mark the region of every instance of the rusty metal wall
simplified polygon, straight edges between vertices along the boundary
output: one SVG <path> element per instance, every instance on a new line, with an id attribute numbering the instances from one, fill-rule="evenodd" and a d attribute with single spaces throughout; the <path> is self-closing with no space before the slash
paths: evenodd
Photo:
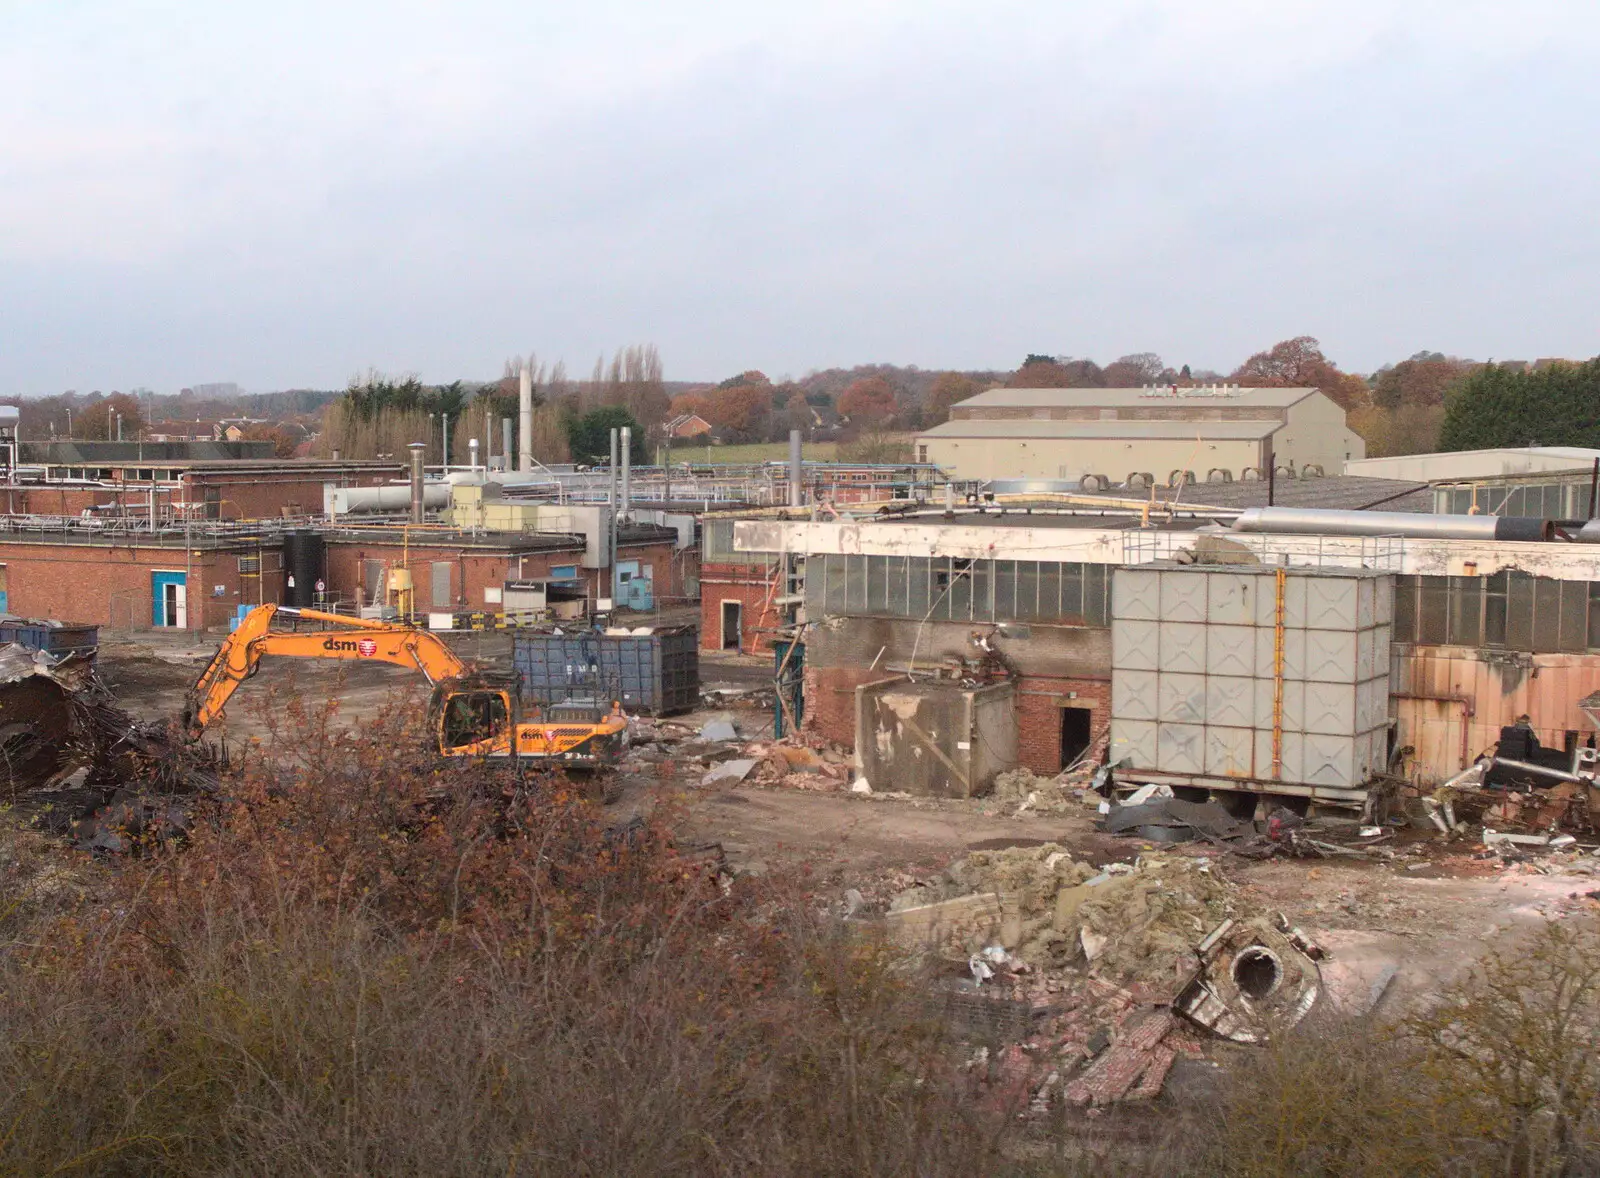
<path id="1" fill-rule="evenodd" d="M 1530 654 L 1459 647 L 1393 645 L 1391 681 L 1397 744 L 1417 747 L 1414 768 L 1422 779 L 1440 780 L 1452 774 L 1497 742 L 1501 728 L 1526 713 L 1542 744 L 1563 748 L 1569 731 L 1582 743 L 1595 731 L 1576 705 L 1584 696 L 1600 688 L 1600 654 Z"/>

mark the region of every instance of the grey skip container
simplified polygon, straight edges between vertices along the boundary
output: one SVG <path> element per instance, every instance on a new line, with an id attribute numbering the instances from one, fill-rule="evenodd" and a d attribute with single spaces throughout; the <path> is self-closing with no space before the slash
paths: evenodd
<path id="1" fill-rule="evenodd" d="M 698 626 L 659 628 L 648 634 L 613 635 L 592 631 L 557 633 L 517 631 L 513 637 L 513 663 L 521 679 L 521 698 L 534 703 L 555 704 L 603 697 L 618 698 L 629 714 L 662 715 L 691 711 L 699 700 Z"/>

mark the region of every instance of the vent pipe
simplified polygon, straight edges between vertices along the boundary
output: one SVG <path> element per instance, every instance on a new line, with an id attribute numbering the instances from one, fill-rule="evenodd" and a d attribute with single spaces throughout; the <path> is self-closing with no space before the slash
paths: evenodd
<path id="1" fill-rule="evenodd" d="M 530 473 L 533 467 L 532 442 L 532 418 L 533 414 L 532 391 L 532 375 L 529 366 L 525 364 L 521 367 L 519 391 L 519 420 L 520 432 L 518 470 L 524 473 Z"/>
<path id="2" fill-rule="evenodd" d="M 512 420 L 509 416 L 501 417 L 503 469 L 509 471 L 514 470 L 512 457 L 513 451 L 513 427 Z"/>
<path id="3" fill-rule="evenodd" d="M 620 477 L 620 508 L 624 518 L 631 516 L 631 489 L 630 485 L 631 465 L 631 427 L 625 426 L 620 428 L 620 454 L 621 458 Z"/>
<path id="4" fill-rule="evenodd" d="M 793 428 L 789 435 L 789 507 L 802 507 L 804 500 L 801 430 Z"/>
<path id="5" fill-rule="evenodd" d="M 413 443 L 409 445 L 410 457 L 410 523 L 422 524 L 425 518 L 424 495 L 424 457 L 427 446 L 423 443 Z"/>
<path id="6" fill-rule="evenodd" d="M 480 443 L 478 437 L 473 437 L 469 439 L 469 470 L 476 472 L 479 464 L 479 457 Z"/>
<path id="7" fill-rule="evenodd" d="M 1533 518 L 1434 514 L 1278 507 L 1246 508 L 1232 524 L 1232 530 L 1243 532 L 1342 535 L 1395 536 L 1414 538 L 1520 541 L 1547 541 L 1553 537 L 1553 526 L 1550 520 Z"/>

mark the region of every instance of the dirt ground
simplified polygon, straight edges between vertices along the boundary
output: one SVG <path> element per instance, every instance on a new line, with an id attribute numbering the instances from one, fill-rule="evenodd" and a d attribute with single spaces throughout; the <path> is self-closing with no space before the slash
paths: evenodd
<path id="1" fill-rule="evenodd" d="M 1056 842 L 1093 865 L 1133 861 L 1148 846 L 1094 830 L 1095 811 L 1015 816 L 993 800 L 898 799 L 830 791 L 744 786 L 703 788 L 704 763 L 660 744 L 656 759 L 610 781 L 611 811 L 620 819 L 671 799 L 685 808 L 691 838 L 722 843 L 735 866 L 757 872 L 797 868 L 806 873 L 819 895 L 841 895 L 850 887 L 878 896 L 933 874 L 971 850 Z M 1395 966 L 1394 1001 L 1436 990 L 1487 949 L 1556 914 L 1597 908 L 1599 858 L 1587 857 L 1548 875 L 1520 864 L 1504 870 L 1472 856 L 1478 846 L 1464 839 L 1448 845 L 1421 837 L 1422 854 L 1392 862 L 1248 860 L 1199 845 L 1159 848 L 1163 854 L 1208 856 L 1266 910 L 1279 910 L 1332 951 L 1333 970 L 1353 970 L 1363 978 Z M 337 698 L 342 720 L 355 725 L 392 701 L 421 708 L 427 693 L 419 675 L 388 666 L 283 660 L 270 662 L 236 694 L 220 727 L 231 742 L 265 734 L 272 710 L 292 694 L 311 708 Z M 216 647 L 177 636 L 141 634 L 106 642 L 100 653 L 101 674 L 128 710 L 145 719 L 175 717 L 186 692 Z M 709 718 L 730 718 L 743 741 L 771 741 L 771 708 L 758 706 L 771 674 L 768 660 L 719 654 L 702 657 L 702 691 L 724 691 L 718 707 L 673 720 L 695 732 Z M 510 636 L 494 633 L 453 635 L 448 640 L 464 657 L 493 667 L 509 665 Z"/>

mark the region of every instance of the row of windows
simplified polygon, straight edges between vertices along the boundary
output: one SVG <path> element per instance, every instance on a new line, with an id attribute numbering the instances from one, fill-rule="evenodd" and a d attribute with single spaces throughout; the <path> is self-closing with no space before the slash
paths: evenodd
<path id="1" fill-rule="evenodd" d="M 1486 577 L 1400 576 L 1395 579 L 1394 640 L 1398 642 L 1496 648 L 1532 653 L 1579 652 L 1600 648 L 1600 582 L 1560 581 L 1510 570 Z"/>
<path id="2" fill-rule="evenodd" d="M 1110 564 L 830 554 L 807 559 L 805 592 L 808 617 L 815 619 L 828 615 L 863 614 L 935 620 L 994 622 L 1013 620 L 1048 620 L 1070 625 L 1109 626 Z"/>
<path id="3" fill-rule="evenodd" d="M 176 472 L 170 469 L 152 468 L 96 468 L 52 467 L 47 470 L 47 481 L 60 481 L 73 480 L 107 481 L 172 482 L 176 477 Z"/>
<path id="4" fill-rule="evenodd" d="M 1468 514 L 1475 506 L 1480 513 L 1504 516 L 1552 519 L 1588 519 L 1591 487 L 1588 479 L 1581 482 L 1484 485 L 1476 487 L 1443 487 L 1435 489 L 1435 511 L 1447 514 Z"/>

